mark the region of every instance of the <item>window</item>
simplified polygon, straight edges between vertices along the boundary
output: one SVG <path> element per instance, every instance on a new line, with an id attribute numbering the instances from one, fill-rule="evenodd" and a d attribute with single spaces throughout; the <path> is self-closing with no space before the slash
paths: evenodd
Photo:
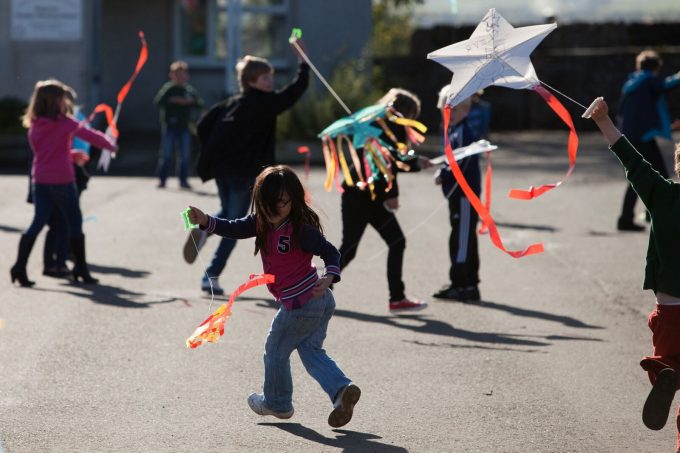
<path id="1" fill-rule="evenodd" d="M 286 39 L 290 30 L 288 17 L 289 11 L 289 0 L 178 0 L 176 11 L 177 31 L 175 45 L 177 57 L 189 61 L 192 65 L 205 66 L 224 66 L 226 59 L 234 62 L 243 55 L 250 54 L 269 59 L 276 66 L 285 66 L 285 62 L 290 55 Z"/>

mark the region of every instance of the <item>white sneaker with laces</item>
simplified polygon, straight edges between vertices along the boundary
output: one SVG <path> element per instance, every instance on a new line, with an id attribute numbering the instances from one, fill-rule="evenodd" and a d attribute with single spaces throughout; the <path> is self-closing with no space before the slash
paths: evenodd
<path id="1" fill-rule="evenodd" d="M 359 387 L 352 383 L 351 383 L 341 390 L 334 403 L 334 409 L 329 416 L 328 423 L 331 427 L 338 428 L 344 426 L 351 420 L 353 413 L 353 409 L 360 398 L 361 394 Z"/>
<path id="2" fill-rule="evenodd" d="M 287 412 L 277 412 L 272 410 L 268 408 L 264 405 L 264 396 L 261 394 L 252 393 L 247 399 L 249 407 L 257 414 L 263 416 L 271 415 L 277 418 L 282 419 L 290 419 L 294 413 L 294 408 Z"/>

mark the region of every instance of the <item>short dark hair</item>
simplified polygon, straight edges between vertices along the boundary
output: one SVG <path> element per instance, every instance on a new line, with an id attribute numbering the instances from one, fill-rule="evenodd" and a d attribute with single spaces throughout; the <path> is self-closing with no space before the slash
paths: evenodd
<path id="1" fill-rule="evenodd" d="M 654 71 L 658 69 L 662 66 L 662 61 L 659 55 L 656 51 L 650 50 L 649 49 L 641 52 L 637 55 L 636 60 L 636 70 L 645 70 Z"/>
<path id="2" fill-rule="evenodd" d="M 274 69 L 270 62 L 263 58 L 247 55 L 238 62 L 236 66 L 237 76 L 241 91 L 248 91 L 250 88 L 249 82 L 255 82 L 260 75 L 264 74 L 273 73 Z"/>

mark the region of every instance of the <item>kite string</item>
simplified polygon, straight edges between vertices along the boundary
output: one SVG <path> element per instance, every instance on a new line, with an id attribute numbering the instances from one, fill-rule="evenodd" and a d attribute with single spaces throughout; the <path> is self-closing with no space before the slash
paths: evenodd
<path id="1" fill-rule="evenodd" d="M 320 80 L 343 108 L 349 116 L 353 113 L 342 100 L 326 80 L 321 74 L 302 49 L 297 43 L 297 40 L 291 40 L 291 44 L 295 47 L 296 50 L 303 58 Z"/>
<path id="2" fill-rule="evenodd" d="M 458 187 L 458 181 L 456 181 L 451 189 L 445 195 L 445 199 L 437 206 L 420 222 L 413 227 L 404 234 L 404 237 L 407 238 L 422 227 L 429 222 L 429 220 L 437 214 L 444 206 L 448 204 L 449 200 L 453 193 Z M 367 261 L 372 261 L 385 253 L 389 251 L 389 247 L 395 243 L 389 243 L 380 251 L 368 258 Z M 463 170 L 469 165 L 469 161 L 467 161 Z"/>
<path id="3" fill-rule="evenodd" d="M 208 309 L 208 313 L 211 313 L 211 310 L 215 297 L 213 289 L 212 277 L 209 276 L 207 272 L 207 268 L 204 263 L 200 255 L 200 250 L 193 236 L 190 232 L 189 236 L 193 243 L 196 250 L 197 256 L 201 265 L 205 269 L 204 273 L 208 281 L 210 286 L 211 298 Z M 207 242 L 207 236 L 205 240 Z M 213 277 L 216 279 L 219 277 Z"/>
<path id="4" fill-rule="evenodd" d="M 588 107 L 585 106 L 563 93 L 551 86 L 544 82 L 539 80 L 539 83 L 559 94 L 565 98 L 579 106 L 585 110 L 587 110 Z"/>

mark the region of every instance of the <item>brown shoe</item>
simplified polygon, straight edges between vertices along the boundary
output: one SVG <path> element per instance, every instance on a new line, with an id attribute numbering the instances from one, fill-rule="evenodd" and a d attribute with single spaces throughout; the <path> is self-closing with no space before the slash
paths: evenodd
<path id="1" fill-rule="evenodd" d="M 360 398 L 361 394 L 359 387 L 354 384 L 349 384 L 341 390 L 334 404 L 334 409 L 329 416 L 328 423 L 332 428 L 338 428 L 347 424 L 351 420 L 353 413 L 353 409 Z"/>

